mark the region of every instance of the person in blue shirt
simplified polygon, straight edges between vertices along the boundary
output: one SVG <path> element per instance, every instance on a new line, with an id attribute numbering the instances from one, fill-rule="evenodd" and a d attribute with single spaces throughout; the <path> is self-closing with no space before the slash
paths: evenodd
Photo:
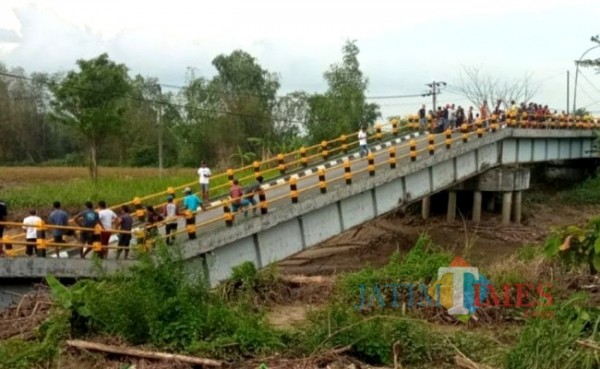
<path id="1" fill-rule="evenodd" d="M 61 203 L 58 201 L 54 201 L 53 206 L 54 210 L 50 214 L 48 220 L 48 224 L 52 225 L 61 226 L 68 226 L 69 221 L 69 217 L 68 213 L 61 208 Z M 53 233 L 53 243 L 66 243 L 62 236 L 66 234 L 66 232 L 64 229 L 54 229 L 52 233 Z M 56 245 L 56 258 L 60 257 L 60 247 Z"/>
<path id="2" fill-rule="evenodd" d="M 195 194 L 193 194 L 191 190 L 188 186 L 184 191 L 185 196 L 184 197 L 182 202 L 183 208 L 184 210 L 188 210 L 192 212 L 192 213 L 196 213 L 199 207 L 201 207 L 203 203 L 201 199 Z"/>

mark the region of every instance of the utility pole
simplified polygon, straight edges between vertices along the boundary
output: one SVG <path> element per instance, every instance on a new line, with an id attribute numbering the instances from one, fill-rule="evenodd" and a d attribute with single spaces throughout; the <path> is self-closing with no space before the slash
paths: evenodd
<path id="1" fill-rule="evenodd" d="M 568 117 L 569 113 L 570 97 L 570 73 L 571 72 L 567 71 L 567 95 L 566 114 Z"/>
<path id="2" fill-rule="evenodd" d="M 162 93 L 160 84 L 157 84 L 158 88 L 158 96 L 157 119 L 158 141 L 158 158 L 159 174 L 159 178 L 162 178 L 163 172 L 163 148 L 162 125 L 161 119 L 162 111 Z"/>
<path id="3" fill-rule="evenodd" d="M 432 95 L 433 110 L 432 110 L 435 115 L 436 109 L 436 103 L 437 101 L 436 96 L 441 93 L 440 88 L 442 86 L 446 87 L 446 82 L 437 82 L 433 81 L 431 84 L 427 84 L 425 85 L 431 88 L 431 92 L 427 93 Z"/>

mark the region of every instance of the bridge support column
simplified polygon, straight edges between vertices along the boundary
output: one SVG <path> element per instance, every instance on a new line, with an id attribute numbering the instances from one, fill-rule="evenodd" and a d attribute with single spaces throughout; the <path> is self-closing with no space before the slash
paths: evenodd
<path id="1" fill-rule="evenodd" d="M 427 196 L 422 199 L 421 212 L 422 218 L 423 220 L 427 220 L 430 216 L 431 204 L 431 197 L 429 196 Z"/>
<path id="2" fill-rule="evenodd" d="M 511 217 L 512 201 L 512 195 L 513 195 L 512 191 L 507 191 L 503 193 L 502 216 L 502 224 L 507 226 L 510 222 Z"/>
<path id="3" fill-rule="evenodd" d="M 447 222 L 451 222 L 455 221 L 456 215 L 457 193 L 456 191 L 449 191 L 448 194 L 448 199 L 447 218 Z"/>
<path id="4" fill-rule="evenodd" d="M 476 189 L 473 193 L 473 202 L 472 217 L 472 221 L 478 224 L 481 220 L 482 198 L 482 192 L 477 190 Z"/>
<path id="5" fill-rule="evenodd" d="M 522 191 L 515 191 L 513 194 L 513 221 L 518 224 L 522 223 L 521 222 L 522 195 Z"/>

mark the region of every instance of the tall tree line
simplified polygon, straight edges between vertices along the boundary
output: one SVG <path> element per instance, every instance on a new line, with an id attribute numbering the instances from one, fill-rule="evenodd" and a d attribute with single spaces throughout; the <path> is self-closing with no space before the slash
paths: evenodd
<path id="1" fill-rule="evenodd" d="M 142 166 L 156 166 L 158 162 L 158 141 L 161 137 L 164 166 L 196 166 L 200 160 L 209 160 L 213 165 L 240 164 L 248 160 L 291 150 L 356 130 L 362 125 L 371 125 L 379 115 L 378 105 L 366 103 L 365 96 L 369 81 L 362 74 L 358 60 L 359 50 L 355 41 L 349 41 L 342 47 L 342 62 L 333 65 L 323 74 L 329 88 L 322 95 L 296 91 L 283 96 L 278 95 L 280 84 L 278 75 L 263 68 L 253 56 L 241 50 L 219 55 L 212 62 L 218 74 L 209 79 L 188 70 L 185 87 L 176 92 L 163 91 L 158 78 L 132 75 L 127 66 L 114 61 L 106 54 L 87 60 L 77 60 L 77 69 L 53 75 L 35 73 L 29 74 L 20 68 L 10 69 L 0 64 L 0 165 L 17 165 L 47 163 L 59 165 L 89 165 L 91 178 L 97 178 L 97 165 Z"/>

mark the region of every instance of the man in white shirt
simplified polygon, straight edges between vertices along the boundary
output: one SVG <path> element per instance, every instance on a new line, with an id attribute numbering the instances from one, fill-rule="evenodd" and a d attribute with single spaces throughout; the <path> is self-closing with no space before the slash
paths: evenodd
<path id="1" fill-rule="evenodd" d="M 23 227 L 26 231 L 26 243 L 27 241 L 26 250 L 26 254 L 29 256 L 33 256 L 34 250 L 36 250 L 37 230 L 37 226 L 41 224 L 42 220 L 37 214 L 36 210 L 33 209 L 29 211 L 29 215 L 23 221 Z"/>
<path id="2" fill-rule="evenodd" d="M 201 193 L 203 202 L 202 206 L 204 211 L 205 204 L 208 204 L 209 194 L 209 187 L 211 172 L 209 168 L 206 165 L 205 161 L 202 161 L 200 167 L 197 172 L 199 176 L 199 181 L 201 189 Z"/>
<path id="3" fill-rule="evenodd" d="M 116 213 L 112 210 L 108 209 L 105 201 L 99 201 L 98 205 L 99 207 L 98 216 L 103 229 L 101 233 L 101 239 L 102 251 L 97 255 L 101 258 L 105 258 L 108 253 L 108 246 L 111 234 L 111 230 L 115 228 L 115 225 L 117 217 Z"/>
<path id="4" fill-rule="evenodd" d="M 358 133 L 359 146 L 360 150 L 360 156 L 361 158 L 368 154 L 369 150 L 367 142 L 367 134 L 364 126 L 362 127 L 361 127 Z"/>

